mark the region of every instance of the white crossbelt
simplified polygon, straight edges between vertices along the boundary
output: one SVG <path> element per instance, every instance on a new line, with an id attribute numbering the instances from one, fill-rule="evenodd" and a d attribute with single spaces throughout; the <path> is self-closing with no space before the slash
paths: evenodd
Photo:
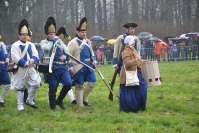
<path id="1" fill-rule="evenodd" d="M 0 61 L 0 64 L 5 64 L 5 62 L 4 61 Z"/>

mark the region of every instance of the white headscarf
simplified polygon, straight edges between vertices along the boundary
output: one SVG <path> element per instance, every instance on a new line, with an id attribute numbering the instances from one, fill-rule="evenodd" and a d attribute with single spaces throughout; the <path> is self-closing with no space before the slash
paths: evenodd
<path id="1" fill-rule="evenodd" d="M 134 39 L 136 39 L 131 35 L 130 35 L 126 36 L 126 38 L 124 39 L 124 43 L 127 45 L 131 45 L 135 43 Z"/>

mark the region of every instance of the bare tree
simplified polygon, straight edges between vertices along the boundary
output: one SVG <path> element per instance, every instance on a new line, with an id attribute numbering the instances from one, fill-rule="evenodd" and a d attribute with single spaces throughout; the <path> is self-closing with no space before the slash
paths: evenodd
<path id="1" fill-rule="evenodd" d="M 3 35 L 3 41 L 7 44 L 11 44 L 17 40 L 18 28 L 19 22 L 23 19 L 27 19 L 29 23 L 32 33 L 33 31 L 32 42 L 39 42 L 45 37 L 44 30 L 44 25 L 46 20 L 49 16 L 53 16 L 56 20 L 58 28 L 62 26 L 66 28 L 67 32 L 73 36 L 76 34 L 75 27 L 85 15 L 88 19 L 88 36 L 90 37 L 94 35 L 100 35 L 107 38 L 115 38 L 124 32 L 122 25 L 125 22 L 131 21 L 135 21 L 138 23 L 137 34 L 142 31 L 146 31 L 150 32 L 156 36 L 162 38 L 167 35 L 179 36 L 180 34 L 199 30 L 199 0 L 41 0 L 7 0 L 9 4 L 5 6 L 5 0 L 0 0 L 0 34 Z"/>

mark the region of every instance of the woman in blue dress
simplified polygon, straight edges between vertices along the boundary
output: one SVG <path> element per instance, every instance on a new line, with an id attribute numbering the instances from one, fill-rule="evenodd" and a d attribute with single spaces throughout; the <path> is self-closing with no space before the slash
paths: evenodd
<path id="1" fill-rule="evenodd" d="M 122 53 L 123 66 L 120 73 L 120 83 L 119 102 L 119 107 L 121 112 L 133 112 L 142 111 L 146 109 L 147 91 L 147 85 L 142 75 L 141 70 L 141 64 L 143 61 L 140 56 L 135 49 L 134 46 L 135 40 L 134 42 L 134 37 L 129 35 L 129 36 L 126 37 L 124 41 L 126 45 Z M 139 86 L 126 86 L 126 78 L 125 69 L 126 67 L 126 70 L 130 71 L 134 71 L 137 67 L 137 73 L 139 81 Z M 124 69 L 124 64 L 125 66 L 125 67 Z"/>

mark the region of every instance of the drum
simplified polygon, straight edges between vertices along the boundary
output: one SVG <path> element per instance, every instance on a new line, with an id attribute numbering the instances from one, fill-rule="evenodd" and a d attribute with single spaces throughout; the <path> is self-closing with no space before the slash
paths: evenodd
<path id="1" fill-rule="evenodd" d="M 14 63 L 9 63 L 7 66 L 7 71 L 9 72 L 13 72 L 14 73 L 18 71 L 18 65 L 17 65 Z"/>
<path id="2" fill-rule="evenodd" d="M 155 61 L 150 61 L 146 62 L 141 65 L 142 69 L 141 70 L 144 78 L 148 86 L 160 86 L 162 82 L 162 80 L 160 76 L 158 64 L 157 60 Z"/>
<path id="3" fill-rule="evenodd" d="M 44 64 L 42 63 L 37 65 L 37 70 L 41 73 L 49 73 L 49 64 Z"/>

